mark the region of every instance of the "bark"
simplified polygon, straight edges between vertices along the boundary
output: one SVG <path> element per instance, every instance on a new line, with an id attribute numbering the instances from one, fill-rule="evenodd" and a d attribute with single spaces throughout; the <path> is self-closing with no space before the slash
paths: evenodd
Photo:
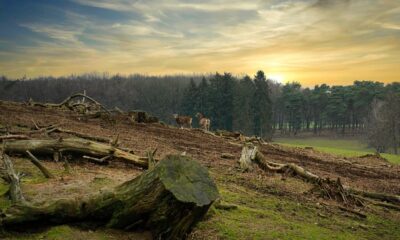
<path id="1" fill-rule="evenodd" d="M 138 156 L 109 145 L 92 141 L 79 138 L 61 138 L 59 139 L 45 139 L 41 140 L 37 139 L 33 140 L 25 140 L 9 141 L 4 144 L 4 151 L 7 153 L 24 153 L 28 150 L 33 153 L 45 154 L 64 153 L 78 153 L 84 155 L 86 155 L 103 158 L 101 157 L 111 156 L 117 159 L 120 159 L 147 169 L 148 163 L 147 159 L 142 158 Z"/>
<path id="2" fill-rule="evenodd" d="M 242 151 L 241 156 L 239 160 L 240 168 L 244 171 L 252 170 L 253 169 L 252 165 L 252 161 L 255 157 L 255 155 L 257 152 L 257 147 L 254 147 L 254 148 L 249 145 L 245 145 L 242 149 Z"/>
<path id="3" fill-rule="evenodd" d="M 110 143 L 112 141 L 108 138 L 104 138 L 104 137 L 90 135 L 79 132 L 74 131 L 61 128 L 60 128 L 49 129 L 51 130 L 47 131 L 49 133 L 53 132 L 64 133 L 70 134 L 78 137 L 90 140 L 95 141 L 106 143 Z"/>
<path id="4" fill-rule="evenodd" d="M 54 178 L 54 177 L 40 162 L 28 149 L 26 152 L 30 158 L 31 162 L 39 169 L 46 178 Z"/>
<path id="5" fill-rule="evenodd" d="M 353 192 L 354 194 L 361 195 L 361 196 L 373 199 L 387 202 L 395 204 L 400 205 L 400 196 L 394 195 L 385 194 L 381 193 L 375 193 L 362 191 L 353 189 L 349 189 L 349 191 Z"/>
<path id="6" fill-rule="evenodd" d="M 13 165 L 8 155 L 4 154 L 2 156 L 6 172 L 6 178 L 10 184 L 9 194 L 11 199 L 12 203 L 16 204 L 19 203 L 25 203 L 25 200 L 22 194 L 21 188 L 20 185 L 20 175 L 15 172 Z"/>
<path id="7" fill-rule="evenodd" d="M 63 199 L 37 206 L 27 205 L 15 205 L 6 210 L 1 217 L 1 224 L 6 228 L 32 224 L 36 222 L 54 224 L 60 224 L 77 221 L 95 221 L 108 227 L 128 230 L 135 229 L 148 230 L 152 232 L 154 239 L 184 239 L 192 228 L 206 213 L 210 206 L 219 196 L 216 186 L 208 174 L 208 171 L 197 162 L 181 156 L 167 156 L 164 160 L 160 161 L 152 170 L 148 170 L 138 177 L 122 184 L 111 191 L 76 199 Z"/>
<path id="8" fill-rule="evenodd" d="M 23 135 L 19 134 L 21 135 L 11 134 L 6 134 L 8 135 L 4 135 L 0 136 L 0 141 L 8 140 L 21 139 L 29 139 L 31 138 L 25 135 Z"/>

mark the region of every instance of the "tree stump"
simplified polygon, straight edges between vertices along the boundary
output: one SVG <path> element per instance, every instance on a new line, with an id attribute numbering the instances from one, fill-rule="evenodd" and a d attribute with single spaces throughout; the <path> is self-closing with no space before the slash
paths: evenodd
<path id="1" fill-rule="evenodd" d="M 128 230 L 135 229 L 147 230 L 151 231 L 154 239 L 184 239 L 193 227 L 206 213 L 211 205 L 219 196 L 217 187 L 210 177 L 207 170 L 195 161 L 183 156 L 167 156 L 164 160 L 160 161 L 154 168 L 145 172 L 136 178 L 119 185 L 112 191 L 102 193 L 77 199 L 63 199 L 47 203 L 40 206 L 34 206 L 25 204 L 13 205 L 2 214 L 1 223 L 3 227 L 21 226 L 36 222 L 52 224 L 59 224 L 77 221 L 95 221 L 109 227 Z"/>

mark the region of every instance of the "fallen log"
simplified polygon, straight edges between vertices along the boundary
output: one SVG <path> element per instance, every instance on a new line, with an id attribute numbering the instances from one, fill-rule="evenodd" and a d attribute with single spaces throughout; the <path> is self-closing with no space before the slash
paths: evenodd
<path id="1" fill-rule="evenodd" d="M 363 204 L 361 200 L 357 197 L 352 194 L 342 186 L 340 179 L 338 177 L 337 181 L 333 181 L 329 179 L 325 179 L 318 176 L 293 163 L 285 164 L 275 163 L 267 160 L 267 158 L 259 151 L 258 151 L 257 147 L 250 144 L 248 144 L 243 147 L 242 152 L 242 156 L 240 160 L 240 164 L 241 168 L 247 170 L 252 168 L 252 162 L 256 163 L 260 168 L 266 171 L 270 171 L 299 177 L 304 181 L 310 182 L 314 184 L 314 188 L 310 192 L 319 192 L 320 197 L 331 199 L 340 202 L 344 203 L 346 205 L 355 205 L 362 206 Z"/>
<path id="2" fill-rule="evenodd" d="M 362 191 L 350 188 L 344 188 L 339 179 L 336 181 L 325 179 L 308 171 L 302 167 L 292 163 L 287 164 L 275 163 L 267 160 L 267 158 L 258 150 L 256 146 L 252 146 L 251 144 L 246 144 L 242 150 L 242 155 L 239 161 L 240 165 L 243 170 L 247 170 L 252 169 L 252 162 L 256 163 L 260 168 L 266 171 L 270 171 L 285 174 L 289 174 L 300 177 L 303 180 L 313 183 L 315 187 L 312 191 L 318 190 L 323 195 L 347 204 L 350 203 L 357 205 L 363 205 L 362 200 L 360 196 L 390 203 L 400 205 L 400 196 L 381 193 L 374 193 Z M 396 205 L 392 208 L 398 208 Z"/>
<path id="3" fill-rule="evenodd" d="M 365 197 L 373 199 L 387 202 L 395 204 L 400 205 L 400 196 L 394 195 L 385 194 L 381 193 L 375 193 L 362 191 L 353 189 L 349 189 L 352 193 Z"/>
<path id="4" fill-rule="evenodd" d="M 19 134 L 20 135 L 16 134 L 6 134 L 8 135 L 4 135 L 0 136 L 0 141 L 8 140 L 23 139 L 29 139 L 31 138 L 25 135 Z"/>
<path id="5" fill-rule="evenodd" d="M 70 130 L 56 127 L 47 131 L 47 133 L 56 132 L 61 133 L 65 133 L 73 135 L 77 137 L 78 137 L 94 141 L 106 143 L 110 143 L 111 141 L 111 139 L 98 136 L 96 136 L 85 134 L 83 133 Z"/>
<path id="6" fill-rule="evenodd" d="M 111 191 L 74 199 L 63 199 L 46 203 L 38 206 L 24 204 L 11 206 L 0 215 L 1 225 L 6 228 L 19 227 L 37 222 L 41 224 L 60 224 L 78 221 L 95 221 L 100 224 L 108 227 L 129 230 L 138 229 L 151 231 L 154 239 L 184 239 L 193 227 L 206 213 L 211 205 L 219 196 L 216 186 L 210 177 L 206 168 L 202 167 L 199 163 L 186 157 L 178 156 L 167 156 L 164 160 L 160 161 L 152 170 L 148 170 L 138 177 L 120 185 Z"/>
<path id="7" fill-rule="evenodd" d="M 4 144 L 4 148 L 3 150 L 7 153 L 21 153 L 25 154 L 27 150 L 33 153 L 45 154 L 64 153 L 68 152 L 73 153 L 78 153 L 80 154 L 103 158 L 101 157 L 111 156 L 116 159 L 120 159 L 144 168 L 148 168 L 148 161 L 138 156 L 109 145 L 79 138 L 61 138 L 59 139 L 45 139 L 23 140 L 9 141 Z"/>

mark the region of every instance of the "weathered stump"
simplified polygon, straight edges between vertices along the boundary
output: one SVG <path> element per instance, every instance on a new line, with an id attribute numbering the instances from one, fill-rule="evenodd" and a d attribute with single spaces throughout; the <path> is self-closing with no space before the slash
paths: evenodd
<path id="1" fill-rule="evenodd" d="M 10 227 L 38 222 L 52 224 L 59 224 L 77 221 L 95 221 L 109 227 L 129 230 L 134 229 L 148 230 L 152 232 L 154 239 L 184 239 L 192 228 L 206 213 L 210 206 L 219 196 L 216 186 L 208 174 L 207 170 L 198 163 L 184 156 L 168 156 L 157 164 L 154 168 L 145 172 L 136 178 L 120 185 L 112 191 L 77 199 L 64 199 L 50 202 L 40 206 L 22 205 L 15 205 L 6 210 L 1 217 L 1 223 L 3 227 Z"/>

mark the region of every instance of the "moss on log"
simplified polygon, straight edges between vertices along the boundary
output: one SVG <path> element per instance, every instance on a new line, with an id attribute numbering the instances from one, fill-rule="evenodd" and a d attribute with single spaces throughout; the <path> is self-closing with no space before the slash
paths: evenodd
<path id="1" fill-rule="evenodd" d="M 145 172 L 137 178 L 126 182 L 117 187 L 112 191 L 77 199 L 63 199 L 47 203 L 40 206 L 20 205 L 14 205 L 4 212 L 1 218 L 2 227 L 10 227 L 37 222 L 43 223 L 56 224 L 78 221 L 96 221 L 109 227 L 129 230 L 136 229 L 151 230 L 154 239 L 184 239 L 193 227 L 206 213 L 210 206 L 219 196 L 216 186 L 208 174 L 207 170 L 195 161 L 183 156 L 167 156 L 152 169 Z"/>

